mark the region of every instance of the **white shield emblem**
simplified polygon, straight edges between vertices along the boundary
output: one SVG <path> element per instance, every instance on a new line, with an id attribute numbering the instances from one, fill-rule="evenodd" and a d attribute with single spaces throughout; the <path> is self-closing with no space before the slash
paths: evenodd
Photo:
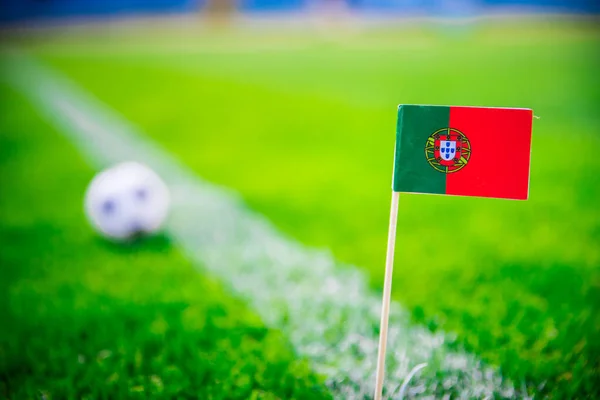
<path id="1" fill-rule="evenodd" d="M 456 152 L 456 141 L 442 140 L 440 142 L 440 155 L 444 161 L 449 161 L 455 158 Z"/>

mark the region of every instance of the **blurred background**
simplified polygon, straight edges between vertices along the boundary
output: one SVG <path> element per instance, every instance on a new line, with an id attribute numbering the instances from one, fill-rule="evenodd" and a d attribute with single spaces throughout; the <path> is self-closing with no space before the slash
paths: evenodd
<path id="1" fill-rule="evenodd" d="M 499 367 L 504 377 L 539 398 L 600 398 L 600 157 L 600 2 L 591 0 L 4 0 L 0 1 L 1 40 L 0 207 L 0 398 L 105 398 L 170 397 L 230 399 L 261 398 L 329 398 L 326 378 L 315 374 L 275 327 L 265 327 L 249 305 L 211 276 L 198 271 L 166 234 L 123 247 L 100 240 L 84 220 L 82 194 L 96 170 L 44 113 L 11 83 L 10 57 L 17 50 L 67 78 L 117 112 L 202 178 L 237 192 L 250 209 L 266 216 L 280 231 L 306 245 L 329 250 L 337 259 L 363 270 L 373 293 L 380 293 L 383 280 L 397 104 L 405 103 L 524 107 L 535 110 L 530 199 L 524 202 L 471 198 L 401 195 L 393 297 L 409 311 L 412 321 L 431 330 L 455 333 L 454 347 L 475 354 L 485 364 Z M 450 210 L 454 216 L 451 230 L 439 217 Z M 439 250 L 443 241 L 452 251 Z"/>
<path id="2" fill-rule="evenodd" d="M 14 21 L 37 18 L 44 19 L 66 17 L 98 16 L 105 17 L 129 16 L 137 14 L 174 14 L 204 12 L 209 11 L 236 12 L 252 14 L 263 13 L 305 13 L 316 8 L 343 8 L 362 13 L 369 13 L 392 16 L 437 15 L 446 17 L 457 15 L 469 15 L 498 12 L 508 12 L 597 13 L 600 9 L 598 2 L 591 0 L 410 0 L 229 0 L 110 0 L 103 1 L 87 0 L 2 0 L 2 21 Z"/>

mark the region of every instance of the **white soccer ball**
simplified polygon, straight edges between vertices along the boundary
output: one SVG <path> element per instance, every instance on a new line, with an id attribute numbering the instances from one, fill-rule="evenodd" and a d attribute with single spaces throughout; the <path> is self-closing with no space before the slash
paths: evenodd
<path id="1" fill-rule="evenodd" d="M 100 233 L 109 238 L 119 240 L 126 240 L 137 236 L 155 233 L 160 229 L 168 214 L 170 202 L 169 192 L 167 186 L 155 172 L 146 166 L 136 162 L 124 162 L 103 171 L 96 175 L 88 186 L 85 196 L 85 212 L 92 226 Z"/>

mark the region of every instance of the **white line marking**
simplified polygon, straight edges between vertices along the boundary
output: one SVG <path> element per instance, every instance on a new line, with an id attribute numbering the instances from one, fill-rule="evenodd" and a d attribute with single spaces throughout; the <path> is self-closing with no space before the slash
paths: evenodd
<path id="1" fill-rule="evenodd" d="M 418 365 L 413 368 L 405 379 L 400 388 L 399 393 L 399 399 L 402 400 L 404 399 L 405 394 L 408 384 L 415 374 L 419 372 L 419 371 L 427 366 L 426 362 Z"/>
<path id="2" fill-rule="evenodd" d="M 65 78 L 40 65 L 24 54 L 12 53 L 5 60 L 3 74 L 13 86 L 23 93 L 64 134 L 73 141 L 97 169 L 120 161 L 133 160 L 149 164 L 168 182 L 172 191 L 174 208 L 168 231 L 190 257 L 231 287 L 233 291 L 250 303 L 268 326 L 280 329 L 288 338 L 299 355 L 310 360 L 315 371 L 326 375 L 328 386 L 337 399 L 368 399 L 373 392 L 381 295 L 369 291 L 365 277 L 359 269 L 337 263 L 330 254 L 308 248 L 282 235 L 263 217 L 248 210 L 235 193 L 202 180 L 174 158 L 162 150 L 117 113 Z M 472 355 L 448 350 L 449 335 L 432 333 L 423 327 L 410 325 L 408 313 L 394 302 L 391 307 L 385 392 L 390 396 L 404 380 L 409 383 L 401 391 L 410 398 L 445 398 L 526 397 L 524 392 L 520 393 L 493 368 L 484 366 Z M 409 381 L 412 370 L 426 362 L 429 367 Z"/>

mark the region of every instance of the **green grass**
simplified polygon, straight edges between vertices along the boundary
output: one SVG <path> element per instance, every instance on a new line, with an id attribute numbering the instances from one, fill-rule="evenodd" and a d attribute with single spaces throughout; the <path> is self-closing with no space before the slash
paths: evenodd
<path id="1" fill-rule="evenodd" d="M 458 333 L 459 345 L 500 367 L 513 380 L 545 385 L 540 393 L 555 398 L 600 397 L 600 188 L 600 136 L 599 33 L 585 22 L 541 21 L 506 24 L 489 22 L 450 38 L 434 28 L 380 29 L 329 36 L 253 32 L 240 34 L 177 30 L 98 28 L 25 41 L 24 45 L 130 119 L 204 178 L 237 189 L 251 207 L 265 214 L 281 229 L 309 245 L 330 248 L 339 259 L 356 264 L 368 271 L 373 288 L 381 290 L 388 217 L 396 104 L 419 103 L 531 107 L 539 118 L 534 124 L 530 201 L 524 202 L 450 197 L 401 195 L 398 241 L 393 296 L 410 309 L 416 322 Z M 440 222 L 440 215 L 454 215 L 460 229 L 451 231 Z"/>
<path id="2" fill-rule="evenodd" d="M 295 358 L 293 351 L 280 333 L 265 328 L 261 321 L 239 301 L 231 298 L 217 283 L 204 276 L 173 247 L 168 238 L 162 236 L 124 246 L 112 244 L 96 237 L 84 221 L 82 209 L 83 189 L 94 173 L 68 143 L 48 126 L 24 100 L 0 85 L 3 106 L 0 121 L 0 172 L 2 192 L 0 199 L 0 297 L 0 398 L 20 399 L 45 397 L 49 399 L 118 398 L 286 399 L 329 398 L 321 380 L 311 373 L 306 362 Z"/>

